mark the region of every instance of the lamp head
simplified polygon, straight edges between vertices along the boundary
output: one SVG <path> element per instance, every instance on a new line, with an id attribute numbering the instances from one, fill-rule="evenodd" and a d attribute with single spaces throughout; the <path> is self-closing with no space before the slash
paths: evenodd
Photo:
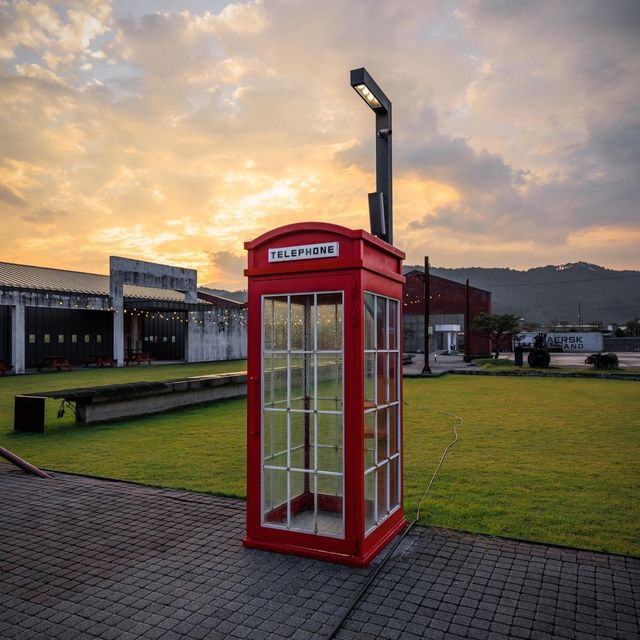
<path id="1" fill-rule="evenodd" d="M 376 112 L 388 113 L 391 109 L 391 104 L 389 100 L 366 70 L 365 68 L 351 70 L 351 79 L 350 84 L 362 99 L 367 103 L 370 108 Z"/>

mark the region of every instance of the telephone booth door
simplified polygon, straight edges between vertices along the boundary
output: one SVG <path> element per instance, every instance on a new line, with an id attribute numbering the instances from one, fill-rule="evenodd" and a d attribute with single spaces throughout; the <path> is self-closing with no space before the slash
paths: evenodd
<path id="1" fill-rule="evenodd" d="M 344 538 L 344 378 L 343 291 L 329 291 L 288 295 L 264 295 L 262 300 L 263 378 L 262 411 L 262 525 L 288 531 Z"/>

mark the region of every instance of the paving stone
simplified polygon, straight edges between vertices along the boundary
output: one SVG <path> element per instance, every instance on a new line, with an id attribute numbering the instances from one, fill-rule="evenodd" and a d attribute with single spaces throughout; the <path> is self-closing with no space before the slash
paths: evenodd
<path id="1" fill-rule="evenodd" d="M 105 640 L 220 640 L 227 638 L 312 640 L 325 637 L 338 617 L 348 610 L 353 597 L 378 563 L 364 570 L 242 548 L 245 512 L 244 501 L 57 474 L 54 481 L 45 483 L 1 464 L 0 479 L 5 499 L 0 527 L 0 556 L 5 558 L 0 586 L 0 637 L 51 640 L 98 638 Z M 639 637 L 640 591 L 640 559 L 486 537 L 459 532 L 415 527 L 399 546 L 339 631 L 338 639 L 430 639 L 493 638 L 587 640 Z"/>

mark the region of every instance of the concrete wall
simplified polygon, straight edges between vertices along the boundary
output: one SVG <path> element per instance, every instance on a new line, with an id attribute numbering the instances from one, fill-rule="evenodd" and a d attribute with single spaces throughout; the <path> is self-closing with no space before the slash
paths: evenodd
<path id="1" fill-rule="evenodd" d="M 113 338 L 113 356 L 117 361 L 119 366 L 124 366 L 124 322 L 123 318 L 124 310 L 124 284 L 131 284 L 153 288 L 179 291 L 184 293 L 186 303 L 197 303 L 197 274 L 196 270 L 124 258 L 115 256 L 110 256 L 110 296 L 111 304 L 114 309 Z"/>
<path id="2" fill-rule="evenodd" d="M 247 335 L 246 316 L 244 311 L 237 311 L 229 313 L 219 310 L 210 311 L 192 311 L 188 313 L 186 362 L 194 362 L 228 360 L 246 358 L 247 352 Z"/>

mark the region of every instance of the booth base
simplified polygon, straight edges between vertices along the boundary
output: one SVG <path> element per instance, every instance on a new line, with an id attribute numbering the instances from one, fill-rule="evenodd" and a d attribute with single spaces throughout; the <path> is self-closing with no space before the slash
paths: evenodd
<path id="1" fill-rule="evenodd" d="M 344 554 L 288 544 L 262 541 L 246 536 L 242 542 L 245 547 L 304 557 L 347 565 L 362 568 L 367 567 L 370 563 L 396 535 L 402 531 L 407 524 L 406 519 L 402 518 L 394 524 L 376 544 L 366 550 L 363 554 L 357 555 Z"/>

